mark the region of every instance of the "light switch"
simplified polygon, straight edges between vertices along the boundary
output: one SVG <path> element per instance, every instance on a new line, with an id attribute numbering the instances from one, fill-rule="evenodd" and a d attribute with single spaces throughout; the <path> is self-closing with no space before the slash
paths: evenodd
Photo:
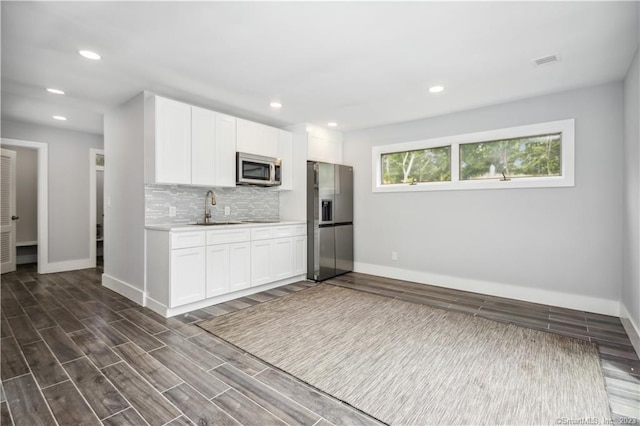
<path id="1" fill-rule="evenodd" d="M 176 207 L 174 206 L 169 206 L 169 216 L 171 217 L 175 217 L 176 215 Z"/>
<path id="2" fill-rule="evenodd" d="M 225 206 L 224 209 L 224 215 L 230 215 L 230 206 Z"/>

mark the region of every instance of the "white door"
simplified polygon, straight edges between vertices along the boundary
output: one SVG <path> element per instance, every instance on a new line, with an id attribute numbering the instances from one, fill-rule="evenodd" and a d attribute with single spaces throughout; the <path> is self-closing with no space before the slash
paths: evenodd
<path id="1" fill-rule="evenodd" d="M 306 274 L 307 270 L 306 266 L 307 256 L 306 250 L 307 246 L 306 236 L 299 236 L 293 238 L 294 246 L 294 251 L 293 255 L 294 261 L 294 275 Z"/>
<path id="2" fill-rule="evenodd" d="M 230 261 L 229 265 L 230 271 L 230 290 L 235 291 L 251 287 L 251 243 L 247 242 L 243 242 L 241 243 L 235 243 L 230 245 Z"/>
<path id="3" fill-rule="evenodd" d="M 260 241 L 255 241 L 251 243 L 251 287 L 267 283 L 273 281 L 272 276 L 273 243 L 272 240 L 264 240 Z"/>
<path id="4" fill-rule="evenodd" d="M 205 247 L 196 247 L 192 248 L 179 249 L 171 251 L 171 298 L 170 307 L 174 307 L 202 300 L 206 297 L 206 252 Z"/>
<path id="5" fill-rule="evenodd" d="M 191 184 L 191 105 L 159 97 L 156 97 L 155 169 L 155 183 L 184 184 Z"/>
<path id="6" fill-rule="evenodd" d="M 225 244 L 206 246 L 206 297 L 208 298 L 229 292 L 229 280 L 230 272 L 229 267 L 230 263 L 229 254 L 230 254 L 229 245 Z"/>
<path id="7" fill-rule="evenodd" d="M 215 178 L 216 186 L 227 187 L 234 187 L 236 184 L 236 118 L 221 114 L 216 113 L 215 158 Z"/>
<path id="8" fill-rule="evenodd" d="M 18 218 L 16 216 L 16 152 L 2 149 L 0 169 L 1 176 L 0 201 L 0 273 L 12 272 L 16 270 L 16 221 Z"/>
<path id="9" fill-rule="evenodd" d="M 273 278 L 276 280 L 287 278 L 292 276 L 294 271 L 293 242 L 293 238 L 280 238 L 273 241 Z"/>
<path id="10" fill-rule="evenodd" d="M 279 143 L 279 153 L 278 157 L 282 160 L 281 169 L 281 185 L 277 188 L 280 190 L 293 190 L 293 133 L 279 129 L 278 135 Z"/>
<path id="11" fill-rule="evenodd" d="M 216 113 L 202 108 L 192 107 L 191 110 L 191 183 L 195 185 L 205 185 L 212 186 L 216 184 L 215 180 L 216 176 L 214 163 L 216 159 L 215 144 L 216 146 Z"/>

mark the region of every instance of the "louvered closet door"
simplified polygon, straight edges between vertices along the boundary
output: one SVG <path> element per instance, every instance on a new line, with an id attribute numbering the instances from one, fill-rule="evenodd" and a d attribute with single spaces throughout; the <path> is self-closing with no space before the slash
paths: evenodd
<path id="1" fill-rule="evenodd" d="M 0 182 L 0 272 L 4 273 L 16 270 L 16 247 L 15 243 L 16 239 L 16 179 L 16 152 L 2 149 L 1 154 L 0 173 L 1 177 Z"/>

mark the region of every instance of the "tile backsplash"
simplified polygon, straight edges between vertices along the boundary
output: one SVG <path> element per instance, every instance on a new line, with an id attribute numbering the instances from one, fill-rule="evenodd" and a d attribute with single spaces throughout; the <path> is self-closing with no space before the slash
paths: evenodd
<path id="1" fill-rule="evenodd" d="M 145 185 L 145 224 L 149 225 L 202 222 L 204 215 L 206 193 L 210 188 L 214 191 L 217 201 L 216 206 L 210 206 L 213 221 L 236 220 L 279 220 L 279 193 L 276 188 L 241 186 L 233 188 L 213 188 L 171 185 Z M 175 217 L 169 217 L 169 210 L 172 205 L 177 209 Z M 224 211 L 225 206 L 230 208 L 230 214 L 225 216 Z"/>

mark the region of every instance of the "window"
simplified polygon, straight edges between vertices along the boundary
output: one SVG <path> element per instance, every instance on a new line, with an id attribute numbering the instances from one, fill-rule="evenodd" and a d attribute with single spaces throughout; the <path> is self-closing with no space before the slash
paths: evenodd
<path id="1" fill-rule="evenodd" d="M 450 181 L 451 177 L 451 163 L 450 156 L 451 146 L 429 148 L 427 149 L 381 154 L 382 178 L 382 184 L 384 185 L 404 183 L 413 184 L 428 182 Z"/>
<path id="2" fill-rule="evenodd" d="M 460 159 L 459 163 L 461 180 L 486 179 L 494 179 L 501 176 L 504 180 L 514 178 L 523 178 L 545 176 L 560 176 L 561 133 L 552 134 L 494 141 L 460 144 Z"/>
<path id="3" fill-rule="evenodd" d="M 509 188 L 562 187 L 574 186 L 574 119 L 564 120 L 433 139 L 373 147 L 373 192 L 379 192 Z"/>

